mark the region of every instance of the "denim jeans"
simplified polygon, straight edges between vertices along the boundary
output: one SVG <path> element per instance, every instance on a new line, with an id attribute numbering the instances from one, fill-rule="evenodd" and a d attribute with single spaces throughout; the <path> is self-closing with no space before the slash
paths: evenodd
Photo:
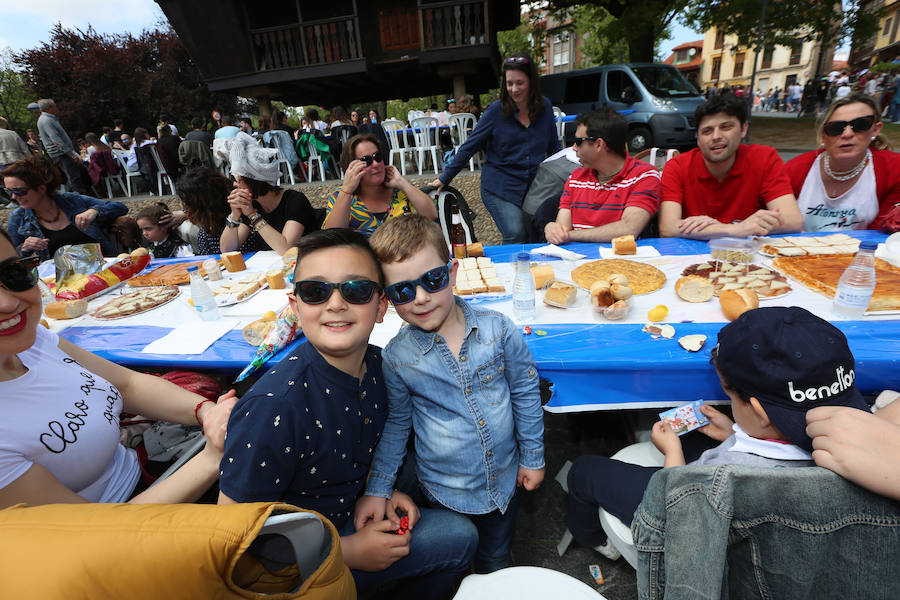
<path id="1" fill-rule="evenodd" d="M 351 569 L 359 595 L 369 593 L 381 585 L 393 582 L 400 582 L 392 595 L 397 598 L 438 599 L 450 597 L 456 583 L 472 562 L 478 542 L 478 530 L 465 516 L 443 509 L 420 508 L 421 517 L 410 534 L 410 553 L 380 572 L 367 572 Z M 356 533 L 352 518 L 339 533 L 344 536 Z"/>
<path id="2" fill-rule="evenodd" d="M 683 467 L 661 470 L 653 476 L 633 520 L 632 533 L 638 553 L 637 583 L 639 600 L 686 600 L 730 598 L 900 598 L 900 503 L 866 491 L 832 472 L 819 467 L 789 468 L 764 468 L 732 465 Z"/>
<path id="3" fill-rule="evenodd" d="M 501 233 L 503 244 L 515 244 L 526 243 L 526 231 L 522 208 L 505 200 L 501 197 L 486 190 L 482 184 L 481 191 L 481 199 Z"/>

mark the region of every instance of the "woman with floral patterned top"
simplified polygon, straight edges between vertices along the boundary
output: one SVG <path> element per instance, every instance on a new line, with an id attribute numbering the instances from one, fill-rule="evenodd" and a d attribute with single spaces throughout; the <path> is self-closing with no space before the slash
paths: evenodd
<path id="1" fill-rule="evenodd" d="M 432 199 L 401 176 L 397 169 L 384 163 L 385 154 L 377 137 L 370 134 L 363 134 L 352 137 L 344 146 L 341 158 L 341 165 L 344 171 L 344 178 L 341 188 L 332 194 L 328 201 L 327 215 L 322 228 L 350 228 L 369 237 L 385 220 L 408 213 L 417 213 L 435 221 L 438 217 L 437 207 Z"/>

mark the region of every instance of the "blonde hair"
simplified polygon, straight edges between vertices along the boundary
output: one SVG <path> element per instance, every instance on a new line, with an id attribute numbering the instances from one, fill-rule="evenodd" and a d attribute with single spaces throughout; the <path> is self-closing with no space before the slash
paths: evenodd
<path id="1" fill-rule="evenodd" d="M 417 252 L 429 246 L 433 248 L 444 263 L 449 262 L 450 258 L 449 250 L 440 227 L 434 222 L 420 215 L 414 214 L 407 214 L 390 219 L 377 228 L 368 241 L 381 263 L 388 264 L 405 260 Z"/>
<path id="2" fill-rule="evenodd" d="M 831 103 L 817 123 L 816 130 L 817 142 L 820 146 L 823 145 L 824 126 L 831 118 L 837 109 L 851 104 L 860 103 L 864 104 L 872 109 L 875 119 L 874 123 L 881 123 L 881 112 L 872 98 L 864 94 L 858 93 L 852 93 Z M 877 150 L 892 150 L 892 146 L 882 131 L 870 141 L 870 148 Z"/>

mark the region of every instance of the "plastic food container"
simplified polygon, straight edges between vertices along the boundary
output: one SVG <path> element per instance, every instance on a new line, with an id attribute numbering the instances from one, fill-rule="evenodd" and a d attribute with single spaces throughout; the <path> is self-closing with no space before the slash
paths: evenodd
<path id="1" fill-rule="evenodd" d="M 616 301 L 613 305 L 606 307 L 595 306 L 591 305 L 594 311 L 598 314 L 603 316 L 606 320 L 613 321 L 621 320 L 627 317 L 633 306 L 633 296 L 625 300 Z"/>
<path id="2" fill-rule="evenodd" d="M 750 238 L 741 238 L 725 237 L 712 240 L 709 243 L 711 257 L 716 260 L 745 264 L 752 263 L 756 253 L 762 245 L 759 240 Z"/>

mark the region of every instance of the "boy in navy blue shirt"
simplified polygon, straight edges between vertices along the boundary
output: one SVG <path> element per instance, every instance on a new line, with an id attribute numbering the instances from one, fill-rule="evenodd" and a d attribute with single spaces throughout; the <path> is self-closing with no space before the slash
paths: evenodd
<path id="1" fill-rule="evenodd" d="M 369 466 L 386 419 L 387 403 L 379 349 L 367 344 L 375 323 L 381 321 L 387 308 L 380 266 L 365 237 L 349 230 L 331 229 L 304 236 L 298 246 L 294 294 L 289 301 L 309 342 L 271 369 L 249 390 L 232 411 L 220 473 L 220 504 L 259 501 L 281 501 L 318 511 L 330 519 L 341 534 L 341 549 L 361 594 L 389 581 L 403 580 L 397 593 L 402 597 L 445 598 L 474 555 L 478 534 L 468 521 L 448 511 L 418 509 L 407 495 L 394 491 L 391 506 L 408 514 L 410 535 L 394 535 L 400 523 L 396 511 L 390 511 L 386 519 L 367 523 L 356 530 L 353 518 L 354 504 L 363 492 Z"/>

